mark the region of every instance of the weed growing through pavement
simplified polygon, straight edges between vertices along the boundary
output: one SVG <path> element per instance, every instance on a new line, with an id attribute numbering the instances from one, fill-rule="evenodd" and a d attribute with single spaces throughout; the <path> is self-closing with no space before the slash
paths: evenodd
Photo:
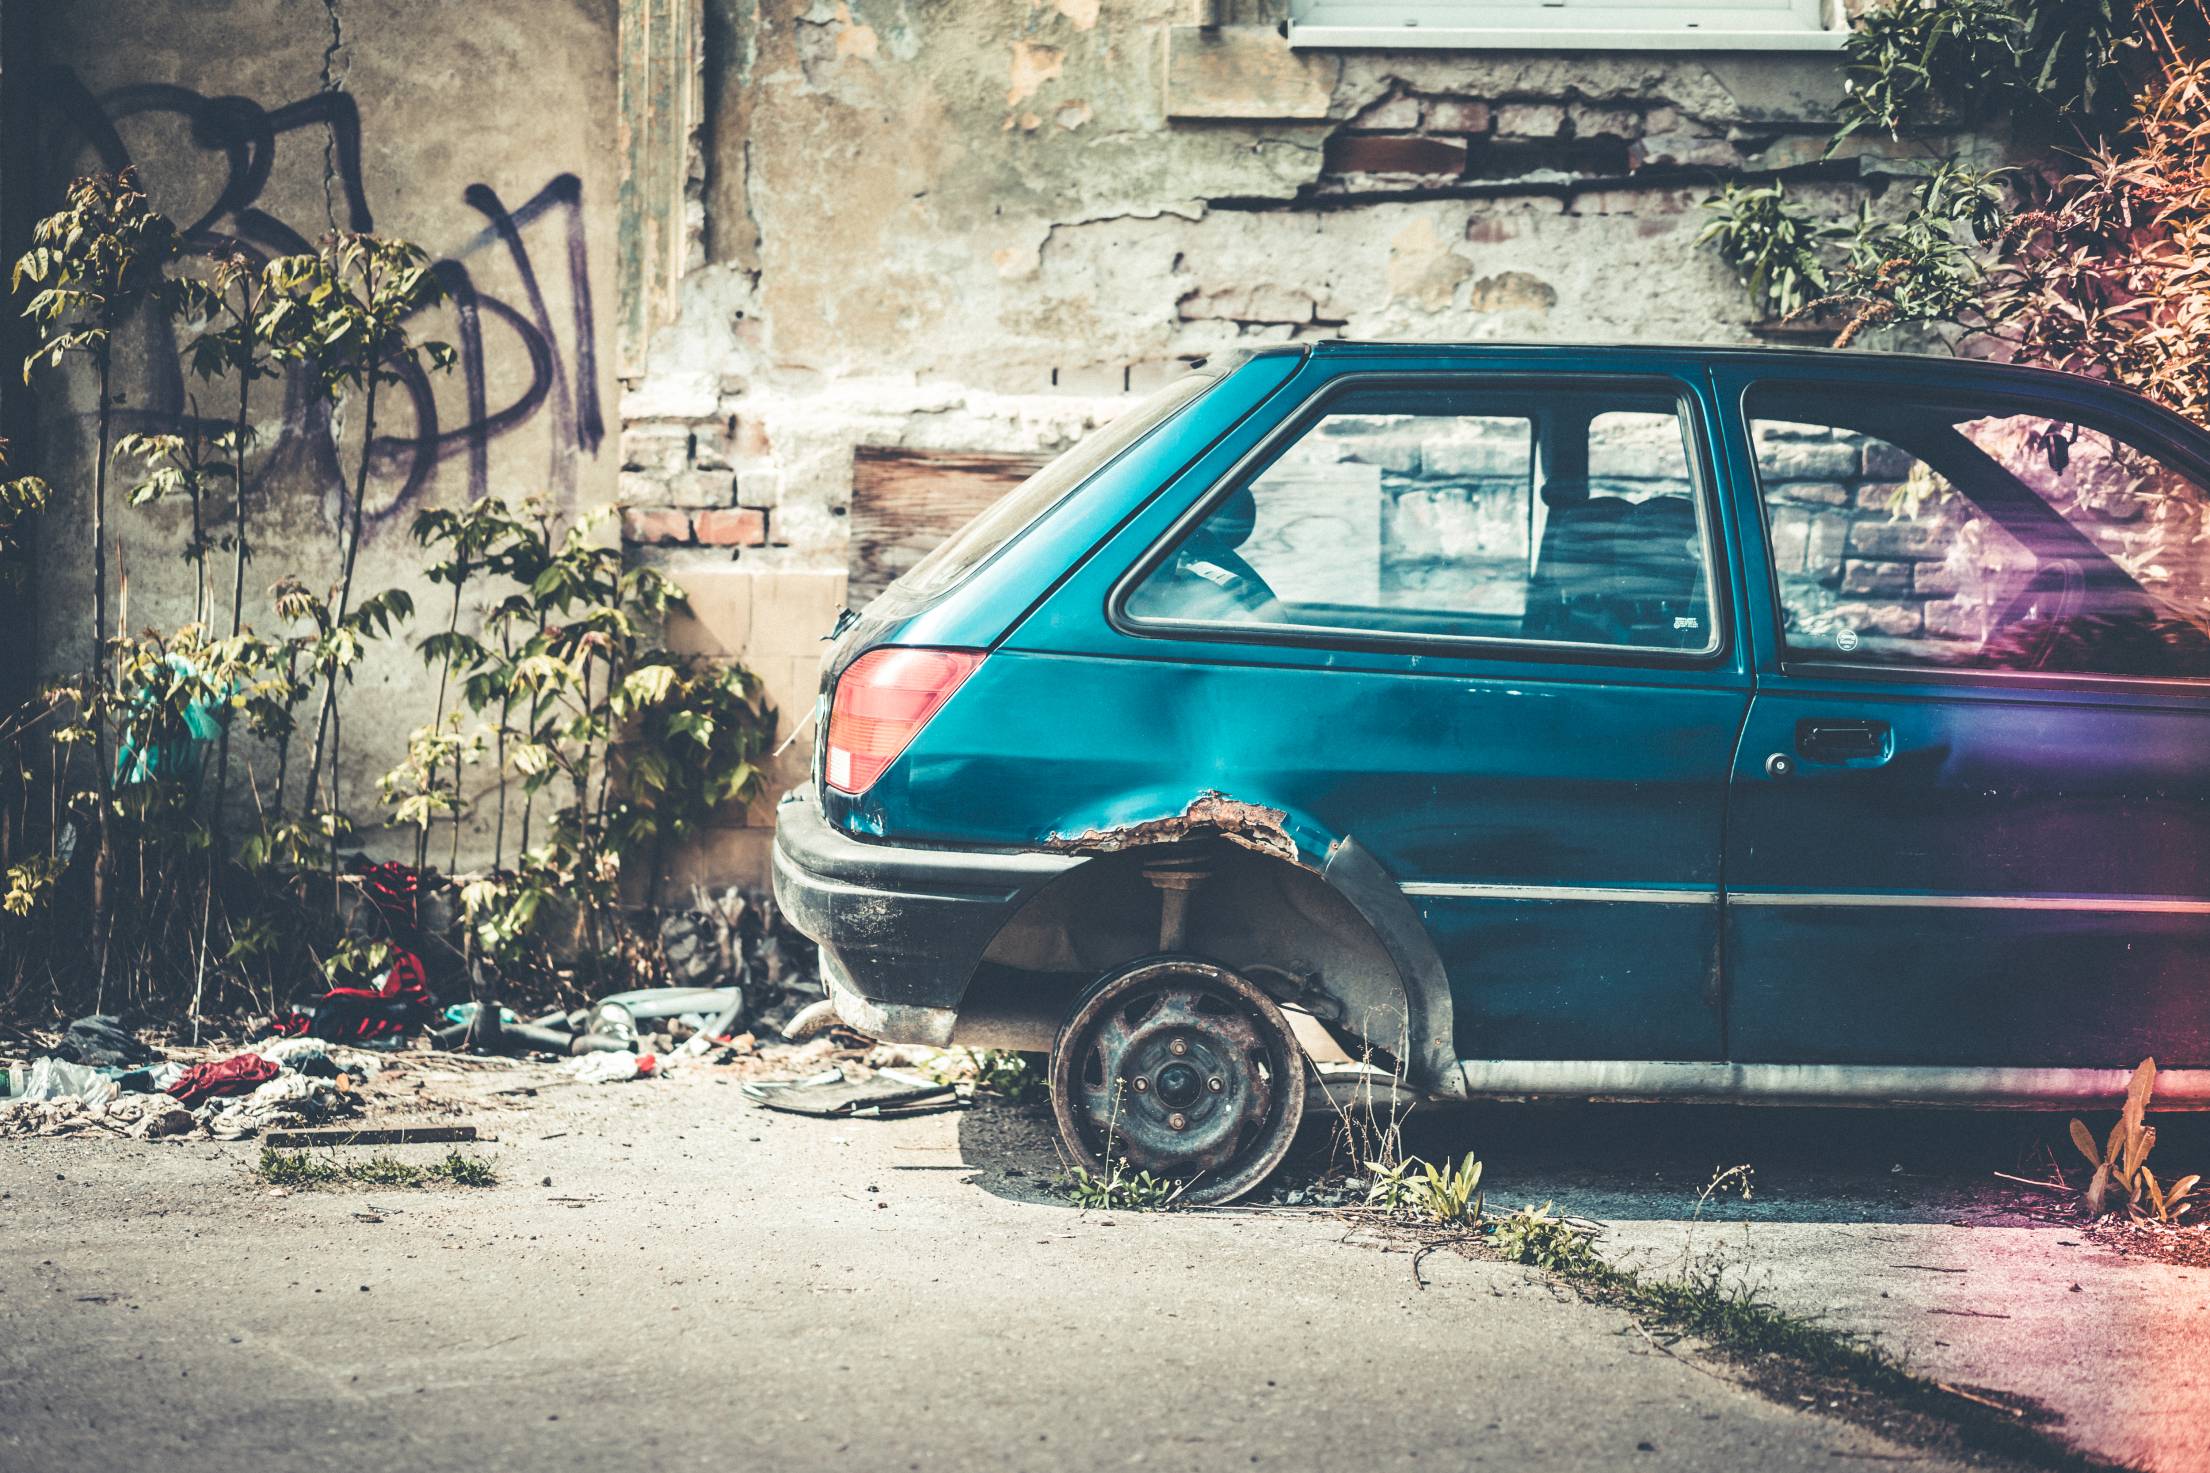
<path id="1" fill-rule="evenodd" d="M 270 1185 L 305 1188 L 347 1185 L 418 1187 L 442 1183 L 463 1187 L 487 1187 L 496 1184 L 497 1174 L 489 1161 L 452 1151 L 442 1160 L 425 1165 L 401 1160 L 381 1153 L 362 1160 L 341 1160 L 332 1155 L 303 1150 L 287 1152 L 264 1146 L 255 1174 Z"/>
<path id="2" fill-rule="evenodd" d="M 1047 1100 L 1049 1087 L 1047 1069 L 1036 1057 L 1010 1050 L 957 1047 L 938 1054 L 923 1066 L 923 1072 L 938 1084 L 970 1084 L 975 1093 L 993 1096 L 1021 1106 Z"/>
<path id="3" fill-rule="evenodd" d="M 1055 1183 L 1071 1202 L 1082 1208 L 1139 1211 L 1159 1211 L 1170 1207 L 1182 1192 L 1183 1182 L 1154 1176 L 1149 1170 L 1130 1171 L 1126 1157 L 1108 1162 L 1106 1171 L 1097 1174 L 1080 1165 L 1074 1165 Z"/>

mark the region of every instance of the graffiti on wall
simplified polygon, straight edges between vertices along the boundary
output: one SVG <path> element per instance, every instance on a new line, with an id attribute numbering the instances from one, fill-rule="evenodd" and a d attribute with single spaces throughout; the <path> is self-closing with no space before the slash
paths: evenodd
<path id="1" fill-rule="evenodd" d="M 511 206 L 489 183 L 470 184 L 461 198 L 483 221 L 478 233 L 432 267 L 446 290 L 448 321 L 426 335 L 452 341 L 464 404 L 456 422 L 442 416 L 433 385 L 419 369 L 404 379 L 413 425 L 402 432 L 380 433 L 370 448 L 371 471 L 382 494 L 367 509 L 372 522 L 386 522 L 411 505 L 444 460 L 463 461 L 471 497 L 489 492 L 492 443 L 540 420 L 549 428 L 550 451 L 544 486 L 562 501 L 573 493 L 576 458 L 595 454 L 605 436 L 580 178 L 562 172 L 525 200 Z M 126 143 L 123 131 L 166 126 L 163 144 L 188 149 L 202 203 L 179 222 L 192 249 L 210 253 L 235 248 L 257 262 L 313 249 L 313 238 L 330 229 L 376 229 L 362 173 L 362 127 L 355 101 L 343 91 L 321 91 L 272 109 L 240 96 L 209 96 L 175 83 L 138 84 L 95 95 L 67 67 L 53 67 L 42 90 L 62 131 L 48 155 L 66 172 L 138 166 L 150 189 L 182 184 L 156 178 Z M 263 454 L 254 485 L 285 485 L 309 476 L 334 507 L 345 483 L 329 406 L 309 395 L 296 375 L 287 380 L 280 429 Z M 144 322 L 147 383 L 131 414 L 149 424 L 176 425 L 191 409 L 183 370 L 168 322 Z M 289 136 L 322 156 L 324 218 L 304 228 L 267 207 L 279 144 Z M 489 398 L 493 361 L 528 364 L 528 381 L 496 405 Z M 502 261 L 518 286 L 494 296 L 476 281 Z M 548 272 L 566 288 L 566 311 L 556 315 L 545 290 Z"/>

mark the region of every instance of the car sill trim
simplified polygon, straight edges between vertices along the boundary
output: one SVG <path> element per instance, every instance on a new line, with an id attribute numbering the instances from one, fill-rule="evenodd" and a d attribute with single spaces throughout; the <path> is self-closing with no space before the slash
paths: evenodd
<path id="1" fill-rule="evenodd" d="M 1751 891 L 1727 893 L 1726 902 L 1732 906 L 1832 908 L 1886 908 L 2194 915 L 2210 915 L 2210 900 L 2176 897 L 1923 894 L 1888 892 L 1805 892 Z"/>
<path id="2" fill-rule="evenodd" d="M 1461 1060 L 1459 1066 L 1468 1096 L 1483 1098 L 1565 1097 L 1613 1102 L 1711 1101 L 1800 1105 L 2032 1107 L 2122 1098 L 2132 1071 L 2121 1068 L 1732 1063 L 1712 1061 L 1649 1062 L 1626 1060 Z M 2210 1068 L 2160 1069 L 2156 1079 L 2158 1109 L 2210 1110 Z"/>
<path id="3" fill-rule="evenodd" d="M 1716 891 L 1617 886 L 1526 885 L 1459 882 L 1407 882 L 1398 886 L 1406 896 L 1512 900 L 1687 905 L 1712 905 L 1719 899 Z"/>

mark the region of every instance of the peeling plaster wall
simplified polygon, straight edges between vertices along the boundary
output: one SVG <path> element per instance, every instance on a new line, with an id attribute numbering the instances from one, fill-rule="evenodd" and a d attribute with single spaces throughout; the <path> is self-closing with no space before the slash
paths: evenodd
<path id="1" fill-rule="evenodd" d="M 616 0 L 78 0 L 45 7 L 38 152 L 47 172 L 42 213 L 72 174 L 133 161 L 156 203 L 207 246 L 236 238 L 264 256 L 305 248 L 334 224 L 408 237 L 427 249 L 455 287 L 455 303 L 425 316 L 419 330 L 460 350 L 461 367 L 433 380 L 427 409 L 386 396 L 357 588 L 408 587 L 419 609 L 403 640 L 372 655 L 345 710 L 345 802 L 364 821 L 380 814 L 375 781 L 403 755 L 407 732 L 430 721 L 435 692 L 412 643 L 443 622 L 451 594 L 419 576 L 425 558 L 407 531 L 415 512 L 487 492 L 547 495 L 565 512 L 606 505 L 614 495 L 616 418 L 613 366 Z M 275 633 L 267 586 L 292 571 L 318 586 L 334 578 L 338 472 L 357 455 L 359 423 L 322 424 L 291 383 L 256 385 L 248 623 Z M 64 499 L 42 522 L 38 651 L 43 674 L 82 668 L 90 597 L 87 532 L 95 402 L 90 370 L 79 363 L 37 381 L 44 469 Z M 179 555 L 190 528 L 184 507 L 124 508 L 125 478 L 110 485 L 111 599 L 126 585 L 130 627 L 175 626 L 190 616 L 192 569 Z M 118 430 L 171 428 L 197 397 L 203 414 L 227 416 L 235 386 L 180 375 L 172 337 L 139 323 L 118 348 Z M 488 854 L 489 804 L 478 802 L 462 862 Z M 410 837 L 369 832 L 369 848 L 412 856 Z M 215 553 L 212 582 L 227 590 L 229 554 Z M 274 758 L 247 748 L 266 784 Z"/>
<path id="2" fill-rule="evenodd" d="M 1233 0 L 1210 32 L 1177 0 L 817 0 L 708 0 L 705 18 L 702 261 L 683 278 L 673 316 L 625 369 L 620 497 L 637 551 L 680 572 L 701 611 L 681 637 L 755 664 L 790 723 L 811 706 L 819 634 L 841 601 L 855 444 L 1029 453 L 1059 449 L 1194 357 L 1238 346 L 1322 337 L 1746 341 L 1759 325 L 1729 269 L 1696 243 L 1702 198 L 1728 176 L 1783 177 L 1796 197 L 1836 211 L 1897 194 L 1905 158 L 1938 146 L 1993 159 L 1988 140 L 1853 138 L 1826 157 L 1842 86 L 1832 54 L 1290 52 L 1272 0 Z M 693 860 L 709 872 L 760 872 L 767 804 Z M 779 777 L 802 777 L 798 743 Z"/>

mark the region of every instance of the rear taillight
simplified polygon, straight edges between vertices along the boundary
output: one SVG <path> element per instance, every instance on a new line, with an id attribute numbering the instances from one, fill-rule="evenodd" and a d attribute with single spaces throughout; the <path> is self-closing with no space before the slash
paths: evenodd
<path id="1" fill-rule="evenodd" d="M 825 746 L 824 777 L 829 786 L 847 794 L 860 795 L 883 773 L 984 658 L 982 652 L 885 646 L 862 655 L 841 673 L 834 687 Z"/>

